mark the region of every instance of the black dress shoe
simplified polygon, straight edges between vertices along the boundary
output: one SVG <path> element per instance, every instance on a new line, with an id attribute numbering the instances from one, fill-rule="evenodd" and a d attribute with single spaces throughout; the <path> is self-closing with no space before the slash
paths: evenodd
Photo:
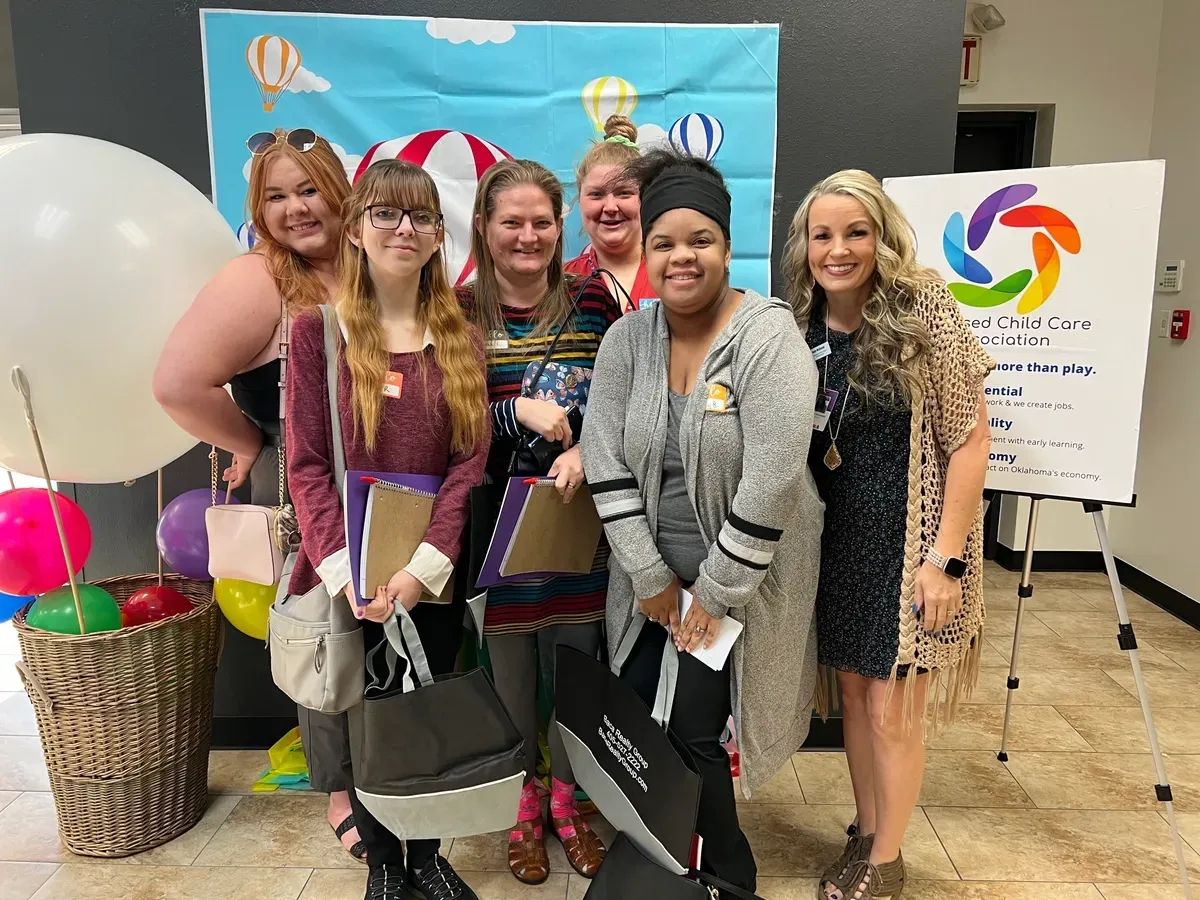
<path id="1" fill-rule="evenodd" d="M 410 871 L 408 875 L 410 896 L 419 900 L 479 900 L 478 895 L 463 881 L 446 860 L 439 855 L 435 855 L 420 871 Z"/>

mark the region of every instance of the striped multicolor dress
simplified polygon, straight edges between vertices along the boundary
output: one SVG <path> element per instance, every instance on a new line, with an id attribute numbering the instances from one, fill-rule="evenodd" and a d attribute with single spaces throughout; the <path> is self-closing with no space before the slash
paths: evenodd
<path id="1" fill-rule="evenodd" d="M 549 626 L 595 622 L 604 620 L 608 578 L 609 547 L 602 538 L 591 572 L 585 575 L 559 576 L 533 582 L 489 588 L 484 630 L 486 635 L 531 633 Z M 529 337 L 535 326 L 534 310 L 502 307 L 506 334 L 489 335 L 487 380 L 493 425 L 493 441 L 487 471 L 496 481 L 506 479 L 515 441 L 522 430 L 515 417 L 515 400 L 520 396 L 522 381 L 529 366 L 540 362 L 553 338 L 553 328 L 549 335 Z M 592 281 L 579 301 L 573 322 L 569 322 L 552 355 L 552 362 L 591 370 L 603 335 L 621 315 L 620 307 L 599 279 Z M 468 309 L 474 300 L 470 285 L 458 288 L 459 299 Z"/>

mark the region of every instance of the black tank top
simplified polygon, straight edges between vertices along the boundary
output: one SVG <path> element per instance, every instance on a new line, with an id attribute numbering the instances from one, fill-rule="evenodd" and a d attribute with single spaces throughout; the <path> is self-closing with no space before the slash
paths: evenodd
<path id="1" fill-rule="evenodd" d="M 279 433 L 280 360 L 276 359 L 260 366 L 234 376 L 230 381 L 232 395 L 238 407 L 264 430 L 274 434 Z"/>

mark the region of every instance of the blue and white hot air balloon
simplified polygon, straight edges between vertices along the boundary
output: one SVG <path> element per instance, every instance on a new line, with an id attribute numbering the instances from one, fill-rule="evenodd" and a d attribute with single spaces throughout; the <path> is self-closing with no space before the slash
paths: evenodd
<path id="1" fill-rule="evenodd" d="M 669 138 L 672 145 L 682 152 L 711 161 L 715 158 L 723 142 L 723 126 L 717 118 L 704 113 L 690 113 L 678 119 L 670 129 Z"/>
<path id="2" fill-rule="evenodd" d="M 255 229 L 252 222 L 245 222 L 237 229 L 236 236 L 238 241 L 243 250 L 248 251 L 255 245 Z"/>

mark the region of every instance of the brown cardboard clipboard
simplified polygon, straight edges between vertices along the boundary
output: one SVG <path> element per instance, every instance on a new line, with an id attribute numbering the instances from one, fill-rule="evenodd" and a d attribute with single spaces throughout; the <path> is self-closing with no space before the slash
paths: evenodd
<path id="1" fill-rule="evenodd" d="M 500 571 L 504 577 L 533 573 L 550 572 L 569 574 L 585 574 L 591 571 L 603 528 L 587 485 L 581 486 L 570 503 L 564 503 L 552 481 L 540 481 L 530 487 L 517 527 Z"/>
<path id="2" fill-rule="evenodd" d="M 393 575 L 407 566 L 425 537 L 431 519 L 434 497 L 422 492 L 412 491 L 380 482 L 371 485 L 368 506 L 368 518 L 363 531 L 365 584 L 368 595 L 362 599 L 369 601 L 376 585 L 386 585 Z M 449 604 L 453 597 L 454 578 L 452 574 L 440 596 L 436 597 L 427 592 L 422 595 L 421 602 Z"/>

